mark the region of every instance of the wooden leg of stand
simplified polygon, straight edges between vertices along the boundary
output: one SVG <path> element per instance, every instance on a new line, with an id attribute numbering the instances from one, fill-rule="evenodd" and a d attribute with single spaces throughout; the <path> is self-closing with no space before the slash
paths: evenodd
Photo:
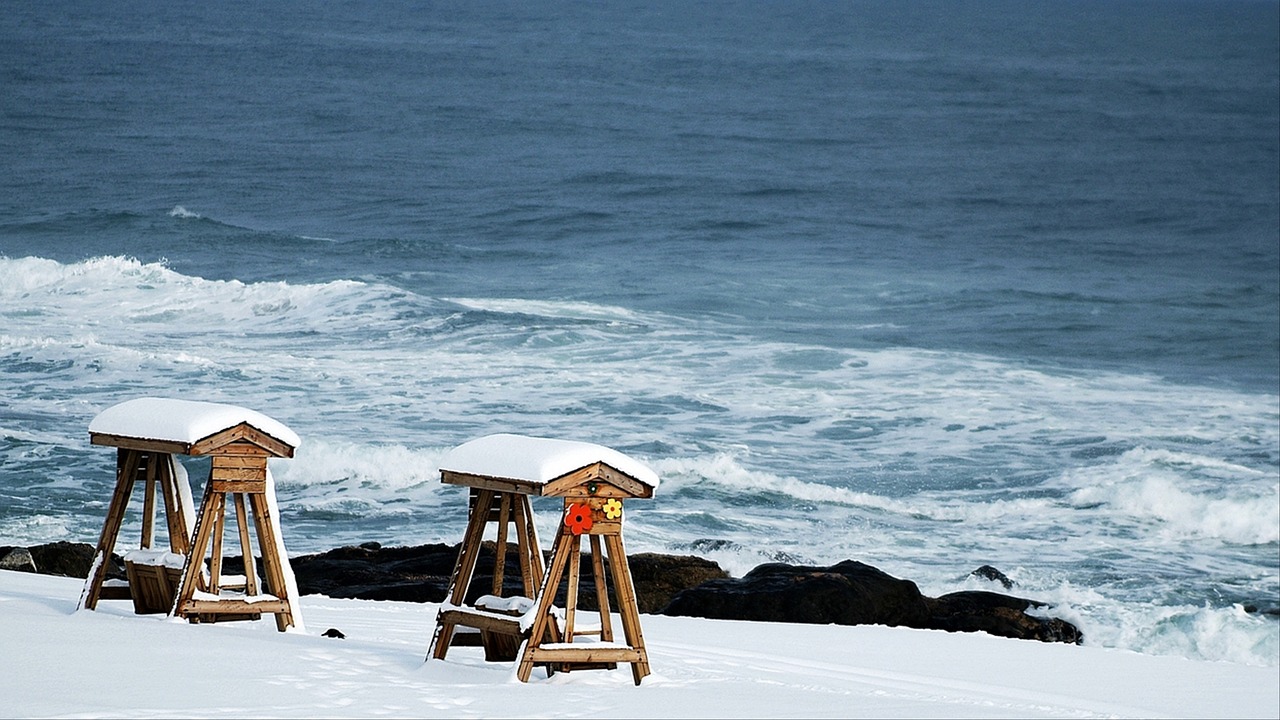
<path id="1" fill-rule="evenodd" d="M 557 533 L 550 568 L 545 576 L 537 599 L 538 603 L 533 626 L 523 649 L 517 673 L 517 677 L 523 682 L 527 682 L 531 674 L 533 666 L 533 652 L 548 633 L 551 616 L 550 612 L 560 580 L 571 552 L 575 551 L 577 543 L 570 542 L 562 522 Z"/>
<path id="2" fill-rule="evenodd" d="M 223 552 L 222 548 L 225 531 L 226 493 L 209 491 L 214 495 L 216 509 L 212 518 L 212 548 L 210 556 L 210 592 L 217 594 L 221 587 L 221 571 Z"/>
<path id="3" fill-rule="evenodd" d="M 464 603 L 466 594 L 473 576 L 489 515 L 493 504 L 494 492 L 489 490 L 480 490 L 471 509 L 467 527 L 452 577 L 447 601 L 450 605 L 459 606 Z M 438 614 L 435 632 L 428 653 L 428 658 L 445 659 L 451 643 L 455 624 L 440 621 L 443 610 Z"/>
<path id="4" fill-rule="evenodd" d="M 258 595 L 257 571 L 249 531 L 245 497 L 243 493 L 234 493 L 233 498 L 244 564 L 244 573 L 246 580 L 245 595 Z M 259 539 L 261 545 L 261 535 Z"/>
<path id="5" fill-rule="evenodd" d="M 154 452 L 148 454 L 146 468 L 144 496 L 144 505 L 142 521 L 142 532 L 140 548 L 145 549 L 152 549 L 154 541 L 154 529 L 156 506 L 156 487 L 160 455 Z"/>
<path id="6" fill-rule="evenodd" d="M 117 456 L 117 472 L 116 484 L 95 552 L 94 561 L 81 597 L 80 606 L 86 609 L 95 610 L 101 594 L 101 589 L 120 529 L 127 504 L 133 489 L 135 472 L 138 461 L 138 452 L 119 448 Z"/>
<path id="7" fill-rule="evenodd" d="M 184 605 L 193 598 L 197 583 L 203 569 L 204 561 L 214 527 L 214 514 L 221 512 L 221 502 L 222 494 L 206 490 L 200 509 L 197 515 L 195 532 L 190 551 L 184 564 L 182 583 L 171 614 L 187 617 L 191 622 L 198 622 L 198 615 L 187 616 Z"/>
<path id="8" fill-rule="evenodd" d="M 175 461 L 172 455 L 161 455 L 161 463 L 159 469 L 159 476 L 165 508 L 170 551 L 184 556 L 189 553 L 190 537 L 182 505 L 180 492 L 177 486 L 177 480 L 172 466 Z"/>
<path id="9" fill-rule="evenodd" d="M 608 550 L 609 561 L 625 637 L 629 646 L 637 650 L 639 654 L 639 660 L 632 663 L 632 673 L 635 684 L 639 685 L 643 677 L 649 674 L 650 670 L 639 621 L 637 602 L 627 560 L 620 535 L 605 535 L 604 541 Z"/>
<path id="10" fill-rule="evenodd" d="M 498 493 L 500 506 L 495 549 L 495 563 L 492 575 L 492 595 L 503 596 L 504 579 L 507 545 L 508 524 L 511 516 L 511 493 Z"/>
<path id="11" fill-rule="evenodd" d="M 541 549 L 534 544 L 530 544 L 531 539 L 527 528 L 527 517 L 529 504 L 528 497 L 521 494 L 514 497 L 512 518 L 516 528 L 523 592 L 524 596 L 532 598 L 537 589 L 541 579 Z"/>
<path id="12" fill-rule="evenodd" d="M 275 613 L 277 629 L 282 632 L 294 625 L 292 601 L 285 577 L 283 565 L 288 559 L 281 557 L 281 545 L 274 531 L 276 518 L 271 516 L 266 494 L 250 494 L 249 499 L 258 535 L 260 552 L 262 556 L 266 591 L 285 601 L 289 610 Z M 246 563 L 252 562 L 252 557 L 246 548 Z"/>
<path id="13" fill-rule="evenodd" d="M 578 596 L 580 571 L 581 535 L 575 535 L 571 537 L 567 536 L 560 541 L 566 541 L 573 547 L 568 558 L 567 581 L 567 589 L 565 603 L 565 611 L 564 642 L 572 643 L 575 633 L 576 611 Z"/>
<path id="14" fill-rule="evenodd" d="M 604 642 L 612 641 L 613 637 L 611 622 L 611 613 L 606 581 L 606 574 L 599 536 L 591 535 L 590 541 L 593 569 L 593 573 L 600 615 L 601 631 L 600 639 Z"/>

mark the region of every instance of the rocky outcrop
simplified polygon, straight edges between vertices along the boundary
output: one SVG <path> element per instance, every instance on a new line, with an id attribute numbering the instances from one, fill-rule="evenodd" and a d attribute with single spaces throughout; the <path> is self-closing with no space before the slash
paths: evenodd
<path id="1" fill-rule="evenodd" d="M 715 562 L 698 557 L 642 553 L 628 557 L 640 612 L 753 621 L 854 625 L 869 624 L 986 633 L 1015 638 L 1072 643 L 1082 642 L 1081 632 L 1068 621 L 1042 615 L 1043 603 L 993 592 L 963 591 L 932 598 L 922 595 L 915 583 L 892 576 L 872 566 L 851 559 L 823 568 L 769 562 L 738 578 L 732 578 Z M 322 594 L 329 597 L 439 603 L 445 599 L 458 554 L 458 545 L 432 544 L 409 547 L 385 547 L 373 542 L 290 559 L 301 595 Z M 84 578 L 89 573 L 95 546 L 83 543 L 57 542 L 28 548 L 0 547 L 0 568 Z M 482 547 L 477 571 L 465 601 L 473 604 L 480 595 L 491 593 L 495 543 L 485 542 Z M 523 595 L 515 545 L 508 545 L 502 595 Z M 579 609 L 595 610 L 591 561 L 586 555 L 581 564 Z M 1011 588 L 1014 583 L 996 569 L 986 565 L 971 573 Z M 240 557 L 226 557 L 223 571 L 232 575 L 244 572 Z M 113 554 L 107 577 L 124 577 L 122 560 Z M 557 594 L 557 604 L 563 605 L 565 589 L 563 582 Z M 617 603 L 610 586 L 610 603 Z"/>
<path id="2" fill-rule="evenodd" d="M 829 567 L 810 567 L 773 563 L 758 566 L 743 577 L 713 580 L 680 593 L 662 610 L 663 614 L 742 620 L 854 625 L 871 624 L 919 626 L 927 620 L 929 609 L 914 582 L 895 578 L 871 566 L 856 561 L 848 560 Z"/>
<path id="3" fill-rule="evenodd" d="M 432 544 L 409 547 L 383 547 L 374 541 L 357 546 L 344 547 L 317 554 L 299 556 L 290 560 L 301 595 L 322 594 L 330 597 L 439 603 L 445 599 L 457 556 L 457 545 Z M 492 566 L 492 549 L 488 548 L 488 558 L 482 553 L 481 566 Z M 492 579 L 490 574 L 484 578 L 487 588 Z M 520 578 L 517 567 L 515 578 Z M 478 580 L 473 586 L 480 587 Z"/>
<path id="4" fill-rule="evenodd" d="M 679 556 L 651 553 L 641 553 L 628 556 L 628 563 L 633 579 L 639 613 L 656 614 L 666 607 L 678 593 L 706 582 L 730 577 L 716 562 L 693 556 L 685 555 Z M 589 564 L 584 564 L 585 568 L 589 569 Z"/>
<path id="5" fill-rule="evenodd" d="M 83 578 L 87 576 L 95 555 L 95 546 L 85 543 L 75 543 L 64 541 L 32 546 L 28 548 L 0 546 L 0 569 L 5 569 L 44 574 Z M 107 578 L 125 578 L 123 560 L 119 555 L 112 554 L 108 564 Z"/>
<path id="6" fill-rule="evenodd" d="M 1027 610 L 1045 608 L 1045 604 L 1022 598 L 986 591 L 964 591 L 926 599 L 930 615 L 927 627 L 956 632 L 983 632 L 1004 637 L 1079 644 L 1084 636 L 1074 625 L 1061 619 L 1028 614 Z"/>
<path id="7" fill-rule="evenodd" d="M 27 548 L 23 547 L 0 546 L 0 569 L 34 573 L 38 572 L 31 554 Z"/>
<path id="8" fill-rule="evenodd" d="M 935 599 L 922 595 L 914 582 L 895 578 L 871 566 L 856 561 L 848 560 L 829 567 L 812 567 L 775 563 L 760 566 L 738 579 L 714 580 L 678 594 L 662 614 L 741 620 L 851 625 L 870 624 L 971 632 L 980 631 L 1006 637 L 1054 642 L 1081 643 L 1082 635 L 1077 628 L 1064 620 L 1027 614 L 1028 609 L 1045 607 L 1042 603 L 992 592 L 972 591 L 953 593 Z"/>
<path id="9" fill-rule="evenodd" d="M 301 594 L 323 594 L 332 597 L 423 602 L 442 602 L 447 595 L 458 552 L 458 546 L 441 544 L 384 548 L 376 542 L 340 548 L 323 553 L 296 557 L 290 560 Z M 677 593 L 711 579 L 729 576 L 716 563 L 697 557 L 642 553 L 628 557 L 639 608 L 642 613 L 654 613 L 666 606 Z M 477 570 L 465 601 L 472 604 L 480 596 L 492 592 L 495 543 L 487 542 L 482 545 Z M 516 547 L 509 544 L 503 574 L 503 595 L 523 594 Z M 594 588 L 591 561 L 584 555 L 580 583 L 583 588 Z M 589 592 L 581 592 L 579 606 L 585 610 L 595 609 L 594 596 Z M 241 572 L 238 558 L 228 558 L 227 572 Z M 562 601 L 565 590 L 563 582 L 559 594 Z"/>

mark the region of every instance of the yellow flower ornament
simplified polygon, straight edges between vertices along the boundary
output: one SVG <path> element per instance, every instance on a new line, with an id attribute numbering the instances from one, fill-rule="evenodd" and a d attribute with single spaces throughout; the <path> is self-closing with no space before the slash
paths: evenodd
<path id="1" fill-rule="evenodd" d="M 622 502 L 616 499 L 610 499 L 605 502 L 602 509 L 607 519 L 612 520 L 619 518 L 622 514 Z"/>

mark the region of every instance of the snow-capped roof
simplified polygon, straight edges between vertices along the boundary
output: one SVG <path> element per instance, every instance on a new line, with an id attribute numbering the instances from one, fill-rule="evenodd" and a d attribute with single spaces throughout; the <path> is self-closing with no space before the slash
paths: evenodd
<path id="1" fill-rule="evenodd" d="M 284 424 L 259 412 L 234 405 L 177 399 L 146 397 L 127 401 L 108 408 L 96 416 L 88 426 L 91 433 L 193 444 L 212 435 L 244 423 L 294 448 L 300 446 L 300 438 Z"/>
<path id="2" fill-rule="evenodd" d="M 503 433 L 485 436 L 462 444 L 449 451 L 440 462 L 440 470 L 491 477 L 516 479 L 534 483 L 545 484 L 574 471 L 598 462 L 602 462 L 655 489 L 659 484 L 659 476 L 645 464 L 611 448 L 585 442 L 535 437 Z"/>

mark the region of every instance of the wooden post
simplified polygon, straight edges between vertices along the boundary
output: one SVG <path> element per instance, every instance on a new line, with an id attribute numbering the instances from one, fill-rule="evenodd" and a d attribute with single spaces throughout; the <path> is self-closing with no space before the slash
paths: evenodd
<path id="1" fill-rule="evenodd" d="M 96 549 L 93 562 L 80 602 L 80 607 L 94 611 L 102 593 L 102 586 L 118 536 L 127 504 L 133 488 L 139 452 L 120 448 L 117 452 L 116 484 Z"/>
<path id="2" fill-rule="evenodd" d="M 246 506 L 244 494 L 236 493 L 233 497 L 242 552 L 242 558 L 244 558 L 245 591 L 246 595 L 258 595 L 257 573 L 250 539 Z"/>
<path id="3" fill-rule="evenodd" d="M 156 487 L 159 456 L 155 453 L 147 454 L 144 497 L 144 507 L 142 521 L 142 535 L 140 543 L 140 549 L 151 549 L 154 541 L 154 526 L 156 503 Z"/>

